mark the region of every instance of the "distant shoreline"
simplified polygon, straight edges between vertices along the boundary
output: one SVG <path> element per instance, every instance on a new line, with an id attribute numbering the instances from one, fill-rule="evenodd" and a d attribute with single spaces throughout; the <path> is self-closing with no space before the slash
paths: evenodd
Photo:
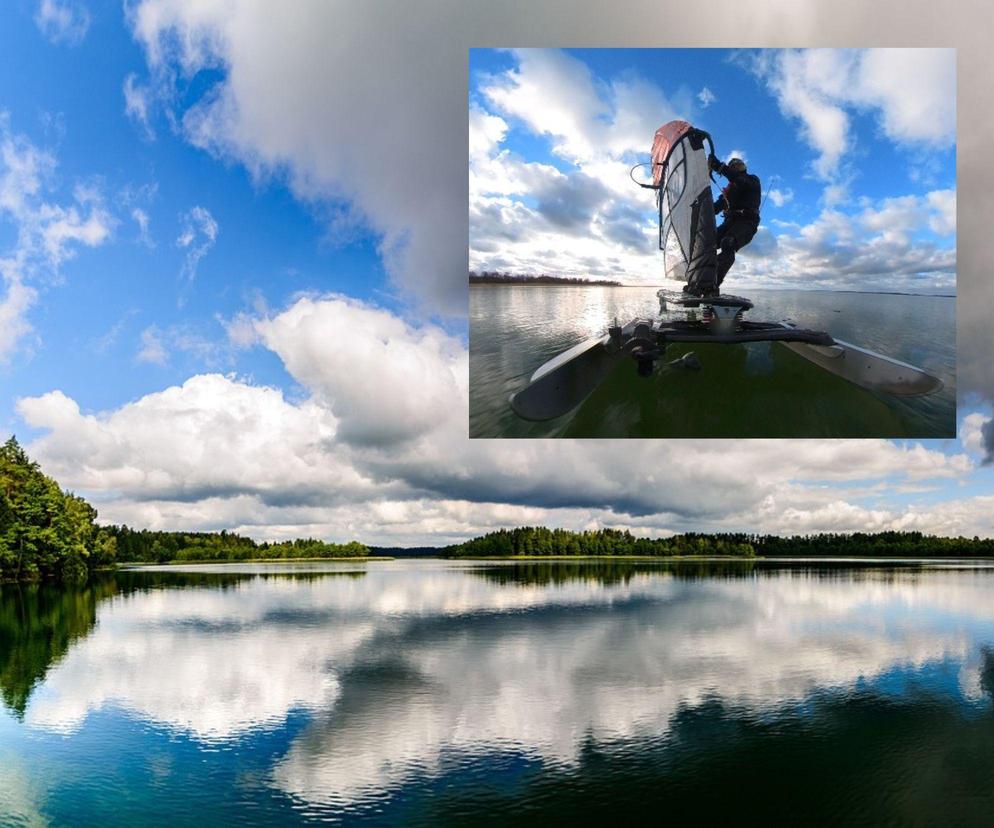
<path id="1" fill-rule="evenodd" d="M 115 571 L 141 569 L 152 567 L 173 567 L 187 565 L 283 564 L 290 563 L 391 561 L 404 559 L 417 560 L 435 560 L 451 562 L 466 561 L 517 561 L 530 562 L 553 561 L 557 562 L 582 561 L 632 561 L 639 562 L 662 561 L 670 562 L 689 561 L 739 562 L 746 563 L 764 562 L 777 563 L 826 563 L 871 562 L 893 565 L 905 565 L 909 563 L 965 563 L 977 561 L 989 562 L 994 560 L 993 556 L 951 556 L 947 557 L 839 555 L 835 556 L 803 555 L 773 555 L 748 557 L 732 555 L 535 555 L 450 556 L 438 554 L 399 557 L 378 556 L 331 558 L 295 558 L 281 559 L 267 558 L 240 560 L 203 560 L 154 562 L 121 562 L 112 567 L 102 567 L 101 571 Z"/>
<path id="2" fill-rule="evenodd" d="M 391 556 L 333 557 L 322 557 L 257 558 L 245 559 L 216 559 L 172 560 L 159 562 L 145 561 L 121 562 L 105 569 L 112 570 L 124 570 L 164 566 L 202 565 L 206 564 L 217 565 L 252 564 L 275 564 L 298 563 L 331 562 L 366 562 L 376 560 L 396 560 Z"/>
<path id="3" fill-rule="evenodd" d="M 511 280 L 470 280 L 469 286 L 485 286 L 580 287 L 596 286 L 601 287 L 634 288 L 648 290 L 662 288 L 657 284 L 626 284 L 609 281 L 541 281 L 535 279 L 517 281 Z M 910 296 L 928 298 L 957 298 L 957 294 L 938 294 L 891 291 L 866 291 L 847 289 L 806 288 L 800 287 L 745 287 L 741 289 L 743 294 L 768 291 L 793 291 L 811 293 L 849 294 L 895 296 Z"/>
<path id="4" fill-rule="evenodd" d="M 623 283 L 607 280 L 589 280 L 577 278 L 569 278 L 542 276 L 538 277 L 519 277 L 503 278 L 469 277 L 469 286 L 485 285 L 490 286 L 557 286 L 582 287 L 592 286 L 613 287 L 626 287 Z"/>

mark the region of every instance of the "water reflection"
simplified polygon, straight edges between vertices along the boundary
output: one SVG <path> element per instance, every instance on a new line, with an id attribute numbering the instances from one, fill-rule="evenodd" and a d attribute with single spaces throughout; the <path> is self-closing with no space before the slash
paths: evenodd
<path id="1" fill-rule="evenodd" d="M 695 790 L 685 769 L 709 767 L 721 777 L 725 761 L 751 746 L 776 766 L 782 754 L 823 739 L 856 751 L 861 720 L 877 715 L 881 732 L 892 733 L 895 716 L 951 751 L 945 772 L 976 793 L 948 734 L 972 738 L 971 758 L 994 756 L 990 705 L 994 676 L 994 569 L 919 565 L 891 568 L 743 562 L 664 565 L 557 563 L 506 565 L 406 561 L 374 564 L 345 575 L 261 576 L 259 567 L 236 573 L 125 573 L 116 582 L 58 602 L 35 591 L 31 606 L 5 587 L 0 608 L 4 634 L 0 663 L 4 700 L 30 731 L 80 738 L 94 721 L 113 709 L 198 743 L 250 749 L 257 734 L 282 734 L 281 748 L 267 747 L 267 768 L 245 783 L 258 797 L 285 795 L 303 815 L 379 808 L 405 791 L 419 790 L 452 818 L 467 801 L 510 804 L 523 778 L 535 802 L 561 803 L 552 780 L 568 780 L 572 796 L 601 789 L 603 773 L 638 785 L 658 776 Z M 468 800 L 443 795 L 466 778 L 475 779 Z M 986 738 L 970 729 L 978 716 Z M 901 752 L 886 761 L 907 761 Z"/>

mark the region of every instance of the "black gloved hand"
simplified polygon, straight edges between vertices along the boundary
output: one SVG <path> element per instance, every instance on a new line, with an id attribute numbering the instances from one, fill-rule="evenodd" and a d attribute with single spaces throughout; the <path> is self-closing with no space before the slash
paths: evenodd
<path id="1" fill-rule="evenodd" d="M 709 168 L 713 171 L 720 171 L 721 163 L 713 153 L 708 155 L 708 160 Z"/>

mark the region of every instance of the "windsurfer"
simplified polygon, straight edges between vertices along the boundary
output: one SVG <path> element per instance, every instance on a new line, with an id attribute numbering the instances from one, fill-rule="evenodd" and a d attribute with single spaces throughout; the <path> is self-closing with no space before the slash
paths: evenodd
<path id="1" fill-rule="evenodd" d="M 714 204 L 715 213 L 723 211 L 723 219 L 716 231 L 716 245 L 718 249 L 716 275 L 716 289 L 720 287 L 725 276 L 735 260 L 735 253 L 750 242 L 757 231 L 760 219 L 761 185 L 758 177 L 747 172 L 746 163 L 741 159 L 732 157 L 727 164 L 723 163 L 712 154 L 708 159 L 710 168 L 728 179 L 728 183 Z"/>

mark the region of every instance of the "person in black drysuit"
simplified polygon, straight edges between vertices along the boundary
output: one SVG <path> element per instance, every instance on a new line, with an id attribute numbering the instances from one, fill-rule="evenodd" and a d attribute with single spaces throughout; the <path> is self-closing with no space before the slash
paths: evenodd
<path id="1" fill-rule="evenodd" d="M 712 154 L 708 159 L 710 168 L 728 179 L 728 183 L 714 204 L 715 213 L 722 211 L 724 215 L 716 233 L 716 245 L 718 249 L 715 292 L 717 293 L 725 276 L 735 260 L 735 253 L 750 242 L 757 231 L 760 219 L 761 185 L 758 177 L 747 172 L 745 161 L 734 157 L 725 165 Z"/>

